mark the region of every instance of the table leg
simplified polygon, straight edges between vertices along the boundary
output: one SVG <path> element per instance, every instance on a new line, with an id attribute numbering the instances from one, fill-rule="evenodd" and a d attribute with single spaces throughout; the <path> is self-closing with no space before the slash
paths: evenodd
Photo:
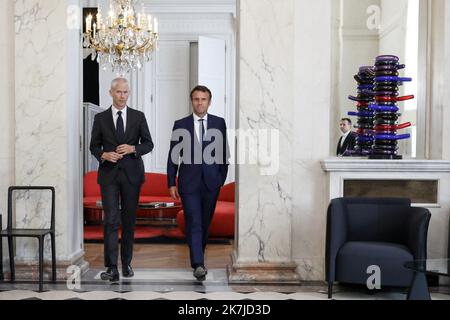
<path id="1" fill-rule="evenodd" d="M 413 280 L 411 285 L 408 291 L 407 300 L 431 300 L 431 297 L 429 291 L 425 273 L 417 272 L 415 272 Z"/>

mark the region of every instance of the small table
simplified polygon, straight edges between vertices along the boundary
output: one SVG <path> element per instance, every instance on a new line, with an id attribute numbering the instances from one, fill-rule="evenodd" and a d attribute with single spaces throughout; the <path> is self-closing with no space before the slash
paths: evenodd
<path id="1" fill-rule="evenodd" d="M 163 206 L 155 207 L 148 206 L 148 204 L 139 204 L 138 208 L 137 217 L 137 223 L 142 222 L 145 224 L 150 224 L 154 226 L 177 226 L 176 217 L 178 212 L 183 209 L 182 205 Z"/>
<path id="2" fill-rule="evenodd" d="M 179 211 L 183 209 L 182 205 L 174 205 L 166 207 L 165 206 L 153 207 L 148 204 L 143 203 L 138 205 L 138 209 L 136 215 L 136 224 L 142 225 L 143 224 L 147 225 L 160 226 L 177 226 L 176 216 Z M 103 224 L 103 209 L 102 204 L 98 202 L 99 203 L 84 206 L 85 209 L 89 209 L 93 212 L 97 219 L 89 222 L 95 224 Z"/>
<path id="3" fill-rule="evenodd" d="M 431 300 L 431 298 L 426 278 L 426 274 L 442 276 L 450 277 L 450 259 L 427 259 L 425 260 L 416 260 L 407 262 L 403 265 L 407 268 L 415 271 L 413 281 L 409 289 L 407 299 L 410 300 Z"/>

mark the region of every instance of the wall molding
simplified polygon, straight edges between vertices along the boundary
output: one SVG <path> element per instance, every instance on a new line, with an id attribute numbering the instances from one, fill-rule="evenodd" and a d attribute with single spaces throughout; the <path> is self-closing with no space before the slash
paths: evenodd
<path id="1" fill-rule="evenodd" d="M 340 32 L 341 35 L 344 40 L 363 41 L 378 41 L 380 36 L 378 30 L 370 30 L 366 28 L 342 28 L 341 27 Z"/>

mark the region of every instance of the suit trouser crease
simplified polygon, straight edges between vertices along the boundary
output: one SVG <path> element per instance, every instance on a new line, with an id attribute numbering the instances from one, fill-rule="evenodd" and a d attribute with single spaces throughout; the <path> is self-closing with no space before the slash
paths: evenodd
<path id="1" fill-rule="evenodd" d="M 133 249 L 136 220 L 136 213 L 138 206 L 139 197 L 141 185 L 131 184 L 123 169 L 119 169 L 116 178 L 112 184 L 105 185 L 101 185 L 101 191 L 104 214 L 104 259 L 105 267 L 110 267 L 117 266 L 118 256 L 118 231 L 121 224 L 122 226 L 121 253 L 121 258 L 122 266 L 130 265 L 133 255 Z"/>
<path id="2" fill-rule="evenodd" d="M 209 190 L 203 181 L 197 192 L 180 194 L 183 205 L 186 229 L 186 240 L 190 249 L 190 261 L 193 268 L 198 265 L 204 265 L 204 255 L 208 238 L 209 230 L 214 213 L 220 189 Z"/>

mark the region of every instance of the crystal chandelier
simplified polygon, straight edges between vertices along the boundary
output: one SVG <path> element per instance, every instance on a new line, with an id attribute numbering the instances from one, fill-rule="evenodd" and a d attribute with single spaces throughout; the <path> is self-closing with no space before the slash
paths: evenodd
<path id="1" fill-rule="evenodd" d="M 96 60 L 105 71 L 110 66 L 113 72 L 123 75 L 131 70 L 141 69 L 145 62 L 150 61 L 153 51 L 157 48 L 158 36 L 158 20 L 145 12 L 145 8 L 142 4 L 142 12 L 135 15 L 134 4 L 135 0 L 110 0 L 110 9 L 107 17 L 103 17 L 100 6 L 94 22 L 91 14 L 86 19 L 86 33 L 83 34 L 83 46 L 91 50 L 92 60 Z"/>

